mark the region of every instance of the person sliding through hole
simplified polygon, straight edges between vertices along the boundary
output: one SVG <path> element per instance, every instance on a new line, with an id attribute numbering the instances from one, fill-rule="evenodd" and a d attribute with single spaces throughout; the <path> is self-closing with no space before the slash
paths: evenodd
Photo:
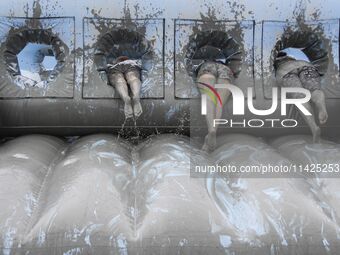
<path id="1" fill-rule="evenodd" d="M 321 89 L 321 77 L 322 75 L 312 63 L 308 56 L 304 53 L 304 49 L 289 47 L 278 52 L 274 65 L 276 72 L 276 77 L 283 87 L 296 87 L 308 89 L 311 93 L 311 100 L 315 107 L 315 109 L 318 115 L 319 124 L 325 124 L 328 118 L 324 93 Z M 308 102 L 304 104 L 306 108 L 312 115 L 306 116 L 308 115 L 301 114 L 311 130 L 314 142 L 319 142 L 321 131 L 315 120 L 315 114 L 311 103 Z M 303 97 L 303 95 L 296 93 L 292 94 L 292 98 L 296 98 Z"/>
<path id="2" fill-rule="evenodd" d="M 214 119 L 221 119 L 223 111 L 223 107 L 228 100 L 231 94 L 229 90 L 225 89 L 214 88 L 214 84 L 233 84 L 241 69 L 242 56 L 242 52 L 239 44 L 224 31 L 203 31 L 191 37 L 191 43 L 189 43 L 187 56 L 188 60 L 189 74 L 191 70 L 196 78 L 196 82 L 201 94 L 209 94 L 213 93 L 218 96 L 219 104 L 215 102 L 216 97 L 207 96 L 207 103 L 206 120 L 208 129 L 208 133 L 205 137 L 202 150 L 209 151 L 213 151 L 216 146 L 216 140 L 217 126 L 214 126 Z"/>
<path id="3" fill-rule="evenodd" d="M 114 87 L 119 94 L 121 98 L 124 102 L 124 109 L 125 117 L 128 118 L 135 116 L 135 118 L 139 117 L 142 113 L 142 107 L 140 101 L 140 91 L 142 82 L 141 81 L 141 60 L 131 59 L 126 56 L 120 56 L 112 63 L 107 65 L 107 74 L 110 85 Z M 129 94 L 129 87 L 131 92 Z"/>
<path id="4" fill-rule="evenodd" d="M 139 117 L 143 112 L 140 100 L 140 95 L 142 83 L 141 78 L 141 74 L 142 70 L 150 70 L 151 68 L 152 57 L 151 46 L 144 36 L 132 30 L 122 29 L 110 32 L 104 35 L 99 42 L 95 54 L 95 60 L 97 63 L 99 73 L 102 80 L 112 86 L 117 91 L 124 103 L 124 112 L 126 118 Z"/>

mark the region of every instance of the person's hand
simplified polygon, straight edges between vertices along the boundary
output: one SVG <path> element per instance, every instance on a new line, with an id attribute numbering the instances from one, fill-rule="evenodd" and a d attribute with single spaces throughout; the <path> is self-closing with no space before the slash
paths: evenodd
<path id="1" fill-rule="evenodd" d="M 105 71 L 101 71 L 100 70 L 99 75 L 101 79 L 104 83 L 108 84 L 108 82 L 107 75 Z"/>

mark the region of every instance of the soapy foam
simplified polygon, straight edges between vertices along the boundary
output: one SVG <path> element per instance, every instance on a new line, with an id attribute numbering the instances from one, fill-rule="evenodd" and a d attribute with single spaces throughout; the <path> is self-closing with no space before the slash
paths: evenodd
<path id="1" fill-rule="evenodd" d="M 110 254 L 114 252 L 121 254 L 156 254 L 162 252 L 169 254 L 181 253 L 186 254 L 247 254 L 250 248 L 254 254 L 269 254 L 273 249 L 279 254 L 325 254 L 336 251 L 338 232 L 338 211 L 336 179 L 321 179 L 325 186 L 313 183 L 321 180 L 301 178 L 242 178 L 223 176 L 210 176 L 206 178 L 190 178 L 190 160 L 200 161 L 229 162 L 236 164 L 254 164 L 258 161 L 272 163 L 310 159 L 317 156 L 319 160 L 337 160 L 336 156 L 322 155 L 322 149 L 339 153 L 338 145 L 327 142 L 317 145 L 311 145 L 310 140 L 302 136 L 279 138 L 272 143 L 274 148 L 261 139 L 246 135 L 228 135 L 219 138 L 216 151 L 209 156 L 190 144 L 188 138 L 175 135 L 160 135 L 152 137 L 136 146 L 112 135 L 99 134 L 80 138 L 68 143 L 52 137 L 40 136 L 28 136 L 12 140 L 1 145 L 0 172 L 2 176 L 0 193 L 1 208 L 7 208 L 0 213 L 1 239 L 1 248 L 7 252 L 20 244 L 22 250 L 32 254 L 48 254 L 57 250 L 73 254 L 88 252 L 98 254 Z"/>

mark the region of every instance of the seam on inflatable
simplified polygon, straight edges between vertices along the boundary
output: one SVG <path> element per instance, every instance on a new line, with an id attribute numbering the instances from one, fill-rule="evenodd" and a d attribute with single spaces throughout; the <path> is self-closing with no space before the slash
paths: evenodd
<path id="1" fill-rule="evenodd" d="M 37 201 L 36 205 L 33 210 L 31 218 L 28 221 L 28 223 L 23 233 L 25 233 L 25 237 L 27 237 L 30 231 L 36 222 L 37 217 L 41 207 L 40 208 L 41 197 L 45 189 L 45 185 L 51 172 L 60 161 L 65 157 L 70 146 L 68 144 L 64 144 L 62 148 L 58 150 L 57 154 L 51 161 L 47 168 L 47 171 L 42 182 L 40 189 L 37 194 Z M 22 243 L 24 243 L 28 240 L 26 240 Z"/>
<path id="2" fill-rule="evenodd" d="M 136 238 L 138 231 L 138 218 L 140 211 L 135 209 L 137 209 L 137 204 L 136 185 L 136 181 L 138 180 L 139 172 L 138 162 L 139 154 L 139 150 L 137 150 L 135 146 L 133 146 L 131 152 L 130 150 L 131 158 L 131 165 L 132 169 L 134 177 L 133 178 L 133 200 L 134 198 L 133 204 L 135 212 L 137 211 L 138 213 L 133 215 L 133 229 L 131 229 L 133 233 L 133 238 Z"/>

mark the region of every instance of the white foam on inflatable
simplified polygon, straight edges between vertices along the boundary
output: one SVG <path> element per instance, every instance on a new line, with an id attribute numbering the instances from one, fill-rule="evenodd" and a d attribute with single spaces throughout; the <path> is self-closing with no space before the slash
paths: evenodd
<path id="1" fill-rule="evenodd" d="M 5 209 L 0 212 L 1 248 L 4 254 L 10 254 L 14 247 L 26 254 L 146 254 L 250 254 L 311 254 L 335 254 L 338 241 L 337 202 L 334 194 L 335 182 L 316 191 L 310 180 L 305 178 L 244 178 L 212 175 L 207 178 L 190 178 L 190 163 L 211 162 L 223 164 L 289 163 L 295 159 L 290 153 L 284 158 L 285 150 L 297 157 L 303 143 L 309 148 L 303 137 L 294 145 L 293 139 L 283 138 L 273 143 L 280 153 L 261 139 L 245 135 L 229 135 L 220 137 L 217 150 L 209 156 L 191 145 L 188 138 L 174 135 L 162 135 L 153 137 L 135 146 L 120 140 L 111 135 L 93 135 L 78 139 L 67 145 L 59 139 L 45 136 L 28 136 L 12 140 L 0 146 L 0 207 Z M 319 160 L 325 160 L 331 156 L 318 154 Z M 327 148 L 337 150 L 337 146 L 331 143 Z M 304 152 L 311 156 L 317 150 L 313 150 Z M 325 210 L 327 205 L 333 210 Z M 296 153 L 291 152 L 296 147 Z"/>
<path id="2" fill-rule="evenodd" d="M 245 241 L 253 246 L 264 247 L 272 246 L 281 254 L 324 254 L 331 249 L 335 250 L 337 241 L 337 227 L 334 221 L 324 213 L 322 206 L 315 200 L 311 198 L 313 194 L 306 182 L 300 178 L 231 178 L 218 176 L 218 178 L 210 180 L 211 192 L 216 202 L 225 213 L 235 227 L 241 241 Z M 218 139 L 220 146 L 213 154 L 218 164 L 231 163 L 237 165 L 250 165 L 259 163 L 266 164 L 288 163 L 288 160 L 279 154 L 275 150 L 259 139 L 245 135 L 228 135 Z M 314 246 L 315 250 L 306 252 L 306 248 Z"/>
<path id="3" fill-rule="evenodd" d="M 4 144 L 0 148 L 0 240 L 1 254 L 10 254 L 10 249 L 16 247 L 21 241 L 25 234 L 32 219 L 34 211 L 38 206 L 38 201 L 41 194 L 41 189 L 46 177 L 52 166 L 55 160 L 59 158 L 65 145 L 62 141 L 54 137 L 31 135 L 32 136 L 21 137 L 10 141 Z"/>
<path id="4" fill-rule="evenodd" d="M 273 140 L 271 144 L 283 155 L 290 159 L 293 163 L 304 165 L 304 166 L 309 165 L 321 164 L 321 168 L 325 170 L 319 173 L 317 171 L 310 173 L 305 173 L 306 177 L 306 181 L 310 186 L 316 200 L 318 200 L 325 213 L 335 222 L 336 222 L 339 230 L 340 216 L 340 189 L 339 182 L 340 172 L 336 172 L 332 173 L 328 172 L 330 170 L 329 163 L 335 168 L 340 164 L 340 149 L 339 144 L 323 140 L 318 144 L 314 144 L 309 136 L 300 136 L 292 135 L 283 137 Z"/>

